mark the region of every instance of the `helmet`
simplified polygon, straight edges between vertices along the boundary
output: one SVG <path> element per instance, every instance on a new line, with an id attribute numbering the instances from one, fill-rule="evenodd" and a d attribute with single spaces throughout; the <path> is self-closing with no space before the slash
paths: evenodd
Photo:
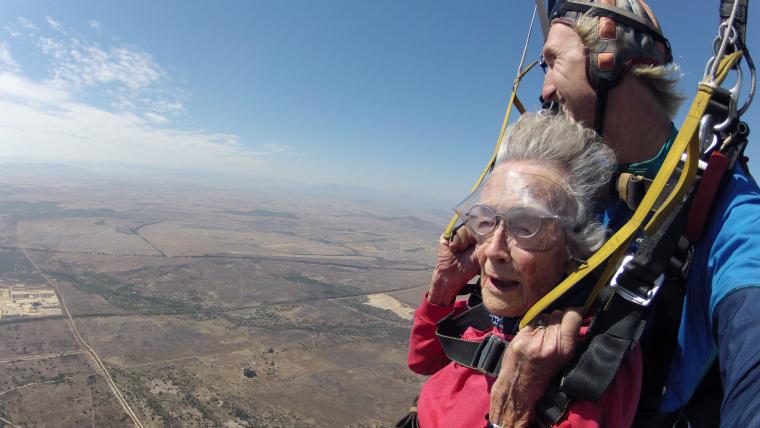
<path id="1" fill-rule="evenodd" d="M 596 32 L 598 37 L 592 45 L 586 47 L 586 72 L 589 83 L 597 92 L 597 111 L 596 130 L 601 134 L 604 116 L 604 110 L 608 91 L 615 86 L 632 66 L 639 64 L 664 65 L 672 62 L 672 55 L 669 42 L 662 34 L 659 24 L 651 10 L 643 0 L 558 0 L 554 2 L 549 0 L 551 10 L 549 16 L 550 23 L 560 23 L 572 26 L 576 25 L 579 18 L 585 14 L 593 18 Z"/>

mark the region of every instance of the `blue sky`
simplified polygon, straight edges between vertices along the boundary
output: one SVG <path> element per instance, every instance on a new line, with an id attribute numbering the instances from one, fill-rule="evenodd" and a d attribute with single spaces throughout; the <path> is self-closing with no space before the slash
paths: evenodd
<path id="1" fill-rule="evenodd" d="M 99 163 L 192 170 L 206 173 L 237 174 L 253 183 L 263 177 L 313 184 L 335 183 L 431 196 L 454 203 L 466 193 L 493 149 L 534 3 L 526 0 L 478 1 L 218 1 L 2 1 L 0 9 L 0 161 Z M 682 67 L 684 93 L 691 96 L 702 73 L 717 26 L 717 1 L 694 0 L 685 11 L 682 2 L 650 0 Z M 535 109 L 542 75 L 538 71 L 527 77 L 520 94 L 530 109 Z M 749 47 L 759 46 L 754 17 L 750 16 Z M 528 58 L 537 58 L 541 44 L 536 30 Z M 760 144 L 748 150 L 760 174 Z M 756 104 L 746 116 L 750 125 L 759 124 Z"/>

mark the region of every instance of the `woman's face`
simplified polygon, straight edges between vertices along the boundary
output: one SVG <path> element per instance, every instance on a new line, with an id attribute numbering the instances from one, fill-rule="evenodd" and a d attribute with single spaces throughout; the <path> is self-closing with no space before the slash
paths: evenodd
<path id="1" fill-rule="evenodd" d="M 527 245 L 517 245 L 513 236 L 508 232 L 504 221 L 500 222 L 492 235 L 478 241 L 475 252 L 481 268 L 481 282 L 483 301 L 487 309 L 494 315 L 513 317 L 521 316 L 560 281 L 567 274 L 569 262 L 567 246 L 561 225 L 549 219 L 542 224 L 540 233 L 554 242 L 543 251 L 530 251 L 523 248 Z M 560 184 L 566 178 L 564 173 L 546 165 L 522 162 L 510 162 L 497 166 L 482 191 L 479 203 L 486 204 L 503 213 L 514 207 L 530 207 L 556 213 L 556 206 L 563 202 L 556 200 L 559 195 L 566 195 Z M 519 186 L 525 191 L 515 191 L 516 180 L 502 179 L 490 179 L 496 177 L 510 177 L 519 176 Z"/>

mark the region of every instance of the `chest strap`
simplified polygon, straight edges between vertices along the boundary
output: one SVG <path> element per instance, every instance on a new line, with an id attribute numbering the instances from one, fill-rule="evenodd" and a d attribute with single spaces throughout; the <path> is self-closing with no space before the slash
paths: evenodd
<path id="1" fill-rule="evenodd" d="M 465 331 L 471 327 L 481 331 L 486 331 L 493 328 L 493 323 L 490 315 L 481 302 L 479 304 L 456 316 L 450 315 L 438 322 L 436 331 L 436 335 L 447 357 L 451 360 L 489 376 L 497 377 L 501 366 L 502 356 L 509 342 L 496 335 L 490 334 L 483 339 L 478 341 L 461 338 Z M 510 326 L 505 326 L 507 332 Z"/>

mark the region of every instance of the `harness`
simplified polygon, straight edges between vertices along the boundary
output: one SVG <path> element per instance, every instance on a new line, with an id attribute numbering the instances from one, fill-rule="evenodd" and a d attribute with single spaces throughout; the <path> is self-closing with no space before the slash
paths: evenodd
<path id="1" fill-rule="evenodd" d="M 574 400 L 598 401 L 613 379 L 627 351 L 640 344 L 644 357 L 644 379 L 635 426 L 661 426 L 674 423 L 672 417 L 663 418 L 659 413 L 665 379 L 676 347 L 686 279 L 695 244 L 701 238 L 712 204 L 724 178 L 738 161 L 743 163 L 749 127 L 740 119 L 754 96 L 755 68 L 744 41 L 746 17 L 746 0 L 722 0 L 720 9 L 722 22 L 714 46 L 714 57 L 708 61 L 706 72 L 684 122 L 654 180 L 623 173 L 614 180 L 613 191 L 634 212 L 630 219 L 591 257 L 531 308 L 523 318 L 508 325 L 515 332 L 532 321 L 538 314 L 573 305 L 583 304 L 585 313 L 593 309 L 595 313 L 586 338 L 567 367 L 536 406 L 538 426 L 551 426 L 560 420 Z M 439 322 L 436 333 L 449 359 L 490 376 L 497 376 L 508 343 L 494 335 L 478 343 L 460 339 L 465 329 L 472 326 L 483 330 L 492 323 L 483 305 L 475 305 L 463 314 L 445 318 Z M 742 77 L 740 63 L 743 56 L 753 77 L 751 91 L 743 106 L 738 108 L 738 96 Z M 499 138 L 500 143 L 513 103 L 523 112 L 515 93 L 524 74 L 522 60 Z M 731 69 L 738 71 L 738 84 L 729 90 L 720 87 Z M 476 184 L 475 189 L 493 166 L 494 155 Z M 449 237 L 458 221 L 455 215 L 444 235 Z M 474 284 L 462 292 L 473 292 Z M 566 4 L 589 2 L 575 1 Z"/>

